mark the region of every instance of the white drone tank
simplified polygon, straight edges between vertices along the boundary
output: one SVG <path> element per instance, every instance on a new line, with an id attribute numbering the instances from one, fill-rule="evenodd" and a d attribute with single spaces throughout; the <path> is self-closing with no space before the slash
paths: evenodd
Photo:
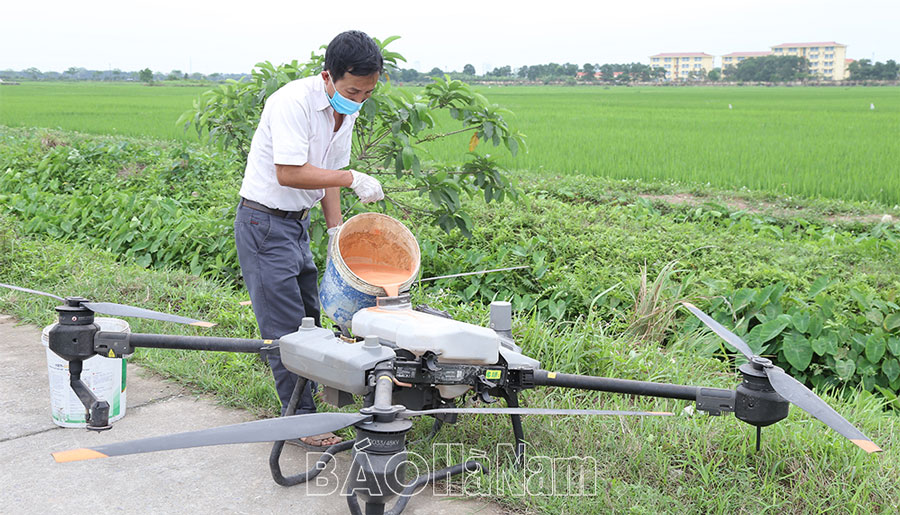
<path id="1" fill-rule="evenodd" d="M 400 348 L 408 351 L 418 357 L 430 351 L 438 355 L 438 361 L 445 363 L 462 363 L 488 365 L 496 364 L 499 358 L 500 338 L 492 329 L 412 310 L 407 296 L 379 298 L 377 306 L 358 311 L 352 318 L 352 329 L 354 334 L 360 336 L 375 336 L 395 344 Z"/>

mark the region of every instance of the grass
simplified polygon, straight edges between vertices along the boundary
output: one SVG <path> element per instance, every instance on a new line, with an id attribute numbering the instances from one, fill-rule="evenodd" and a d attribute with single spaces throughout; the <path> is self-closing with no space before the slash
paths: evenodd
<path id="1" fill-rule="evenodd" d="M 516 114 L 514 122 L 527 136 L 529 152 L 514 159 L 494 148 L 507 168 L 560 173 L 711 185 L 733 189 L 746 188 L 792 195 L 900 203 L 900 176 L 892 171 L 900 153 L 893 137 L 899 131 L 900 96 L 895 88 L 814 88 L 708 87 L 686 88 L 508 87 L 480 91 Z M 433 154 L 437 161 L 452 160 L 467 148 L 467 134 L 436 147 Z"/>
<path id="2" fill-rule="evenodd" d="M 501 163 L 511 169 L 663 182 L 668 181 L 732 189 L 747 188 L 781 195 L 879 202 L 888 205 L 900 205 L 900 178 L 895 165 L 900 159 L 900 147 L 893 141 L 900 130 L 900 97 L 894 87 L 815 88 L 713 87 L 678 88 L 533 87 L 478 87 L 490 100 L 515 112 L 514 122 L 527 136 L 529 151 L 513 158 L 482 142 L 479 151 L 501 155 Z M 174 125 L 176 119 L 204 89 L 193 87 L 150 87 L 140 84 L 74 83 L 28 83 L 0 88 L 0 124 L 77 130 L 97 134 L 115 134 L 195 141 L 196 135 Z M 433 160 L 452 163 L 468 149 L 470 133 L 428 146 Z"/>
<path id="3" fill-rule="evenodd" d="M 900 488 L 894 474 L 900 461 L 893 447 L 898 419 L 893 412 L 884 412 L 881 399 L 852 389 L 822 396 L 887 451 L 869 456 L 801 411 L 794 408 L 787 420 L 763 431 L 763 453 L 754 453 L 754 429 L 729 416 L 716 418 L 685 414 L 685 402 L 556 389 L 526 391 L 522 404 L 537 407 L 667 410 L 679 415 L 673 418 L 581 418 L 527 417 L 524 425 L 532 454 L 558 458 L 574 456 L 592 457 L 586 470 L 556 470 L 557 485 L 584 485 L 596 495 L 578 496 L 553 495 L 552 472 L 535 470 L 542 462 L 533 460 L 524 473 L 513 466 L 510 454 L 496 447 L 512 439 L 506 418 L 466 417 L 440 431 L 437 443 L 462 443 L 466 455 L 484 451 L 493 473 L 453 482 L 452 489 L 485 496 L 518 511 L 577 513 L 618 512 L 639 513 L 777 512 L 800 513 L 833 510 L 863 513 L 897 511 Z M 117 262 L 117 256 L 78 244 L 21 236 L 10 219 L 0 223 L 0 281 L 66 295 L 79 294 L 93 299 L 127 303 L 219 322 L 211 332 L 131 318 L 133 331 L 252 337 L 256 333 L 252 313 L 237 303 L 244 298 L 227 286 L 172 270 L 150 270 Z M 763 252 L 753 274 L 780 267 L 787 276 L 819 260 L 815 247 L 803 249 L 792 243 L 718 233 L 701 224 L 677 222 L 678 211 L 630 221 L 638 207 L 560 199 L 546 189 L 544 194 L 533 194 L 528 211 L 509 204 L 479 208 L 480 237 L 489 235 L 487 219 L 504 220 L 523 231 L 540 231 L 539 216 L 547 227 L 566 228 L 563 221 L 596 220 L 599 233 L 574 234 L 561 253 L 578 252 L 577 246 L 595 240 L 594 254 L 574 269 L 592 273 L 593 281 L 610 284 L 606 264 L 618 260 L 635 264 L 630 282 L 639 291 L 641 257 L 658 264 L 671 242 L 703 235 L 723 241 L 715 259 L 723 269 L 748 267 L 754 252 Z M 730 365 L 709 355 L 710 335 L 693 333 L 674 338 L 665 349 L 616 331 L 610 319 L 593 310 L 573 320 L 549 322 L 524 313 L 517 314 L 513 329 L 519 343 L 548 370 L 644 380 L 733 388 L 739 380 Z M 279 407 L 268 370 L 254 355 L 141 350 L 135 357 L 141 364 L 200 390 L 215 393 L 223 404 L 246 408 L 262 416 L 273 416 Z M 53 321 L 53 300 L 14 292 L 0 292 L 0 310 L 41 326 Z M 449 311 L 458 319 L 484 324 L 488 318 L 483 302 L 462 304 L 449 292 L 419 290 L 415 299 Z M 836 267 L 862 257 L 846 273 L 863 277 L 867 272 L 892 266 L 854 253 L 851 259 L 837 258 Z M 421 420 L 410 435 L 411 442 L 426 435 L 430 424 Z M 410 449 L 431 461 L 431 447 L 423 442 Z M 582 179 L 584 194 L 590 196 L 596 184 Z M 598 187 L 596 194 L 629 195 L 626 191 L 612 192 Z M 490 233 L 501 246 L 507 236 Z M 564 189 L 567 180 L 549 181 Z M 628 238 L 627 234 L 643 234 L 645 239 Z M 558 274 L 553 281 L 574 280 Z M 647 230 L 662 223 L 666 230 Z M 447 464 L 436 457 L 434 467 Z"/>
<path id="4" fill-rule="evenodd" d="M 15 127 L 40 127 L 52 129 L 75 130 L 92 134 L 104 134 L 197 141 L 196 133 L 187 132 L 174 124 L 179 116 L 192 105 L 193 99 L 209 87 L 148 86 L 138 83 L 74 82 L 24 82 L 20 86 L 0 87 L 0 124 Z"/>

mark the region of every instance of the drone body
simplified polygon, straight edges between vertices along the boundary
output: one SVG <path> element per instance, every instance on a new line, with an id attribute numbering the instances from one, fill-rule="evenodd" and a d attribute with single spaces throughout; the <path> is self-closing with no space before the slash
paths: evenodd
<path id="1" fill-rule="evenodd" d="M 464 472 L 487 471 L 482 463 L 469 461 L 402 483 L 406 436 L 413 417 L 428 415 L 435 419 L 432 437 L 442 423 L 454 423 L 459 414 L 504 414 L 511 418 L 518 459 L 523 458 L 525 437 L 520 416 L 532 414 L 556 415 L 672 416 L 672 413 L 536 408 L 519 408 L 518 393 L 530 388 L 552 386 L 694 401 L 699 409 L 713 415 L 729 412 L 757 428 L 757 450 L 760 429 L 786 418 L 790 404 L 797 405 L 869 453 L 882 450 L 802 384 L 764 358 L 754 355 L 745 342 L 688 302 L 686 308 L 750 361 L 739 368 L 744 381 L 734 390 L 566 374 L 542 370 L 538 361 L 524 355 L 512 339 L 509 303 L 493 303 L 490 329 L 460 322 L 427 307 L 411 308 L 408 296 L 378 298 L 377 306 L 356 312 L 352 320 L 353 331 L 365 338 L 358 341 L 315 326 L 309 318 L 296 331 L 277 340 L 264 340 L 103 332 L 93 322 L 94 313 L 141 317 L 202 325 L 200 321 L 114 304 L 89 302 L 79 297 L 66 298 L 7 285 L 0 285 L 56 298 L 65 303 L 57 308 L 60 323 L 49 333 L 50 349 L 70 362 L 71 386 L 85 406 L 89 430 L 108 430 L 108 404 L 97 398 L 80 380 L 81 361 L 92 356 L 124 357 L 141 347 L 258 353 L 279 348 L 286 367 L 301 376 L 286 412 L 293 413 L 307 378 L 325 386 L 325 400 L 340 407 L 351 403 L 354 395 L 363 397 L 363 408 L 357 413 L 321 413 L 288 416 L 192 432 L 53 453 L 60 462 L 191 447 L 248 442 L 275 441 L 269 461 L 274 481 L 287 487 L 315 478 L 335 453 L 352 449 L 351 481 L 346 491 L 350 513 L 362 513 L 358 501 L 364 501 L 366 513 L 383 513 L 388 502 L 399 496 L 390 513 L 400 513 L 417 487 Z M 356 439 L 330 447 L 312 470 L 292 476 L 283 476 L 279 462 L 284 441 L 352 426 L 356 429 Z M 458 400 L 468 394 L 487 404 L 503 398 L 506 408 L 457 407 Z"/>

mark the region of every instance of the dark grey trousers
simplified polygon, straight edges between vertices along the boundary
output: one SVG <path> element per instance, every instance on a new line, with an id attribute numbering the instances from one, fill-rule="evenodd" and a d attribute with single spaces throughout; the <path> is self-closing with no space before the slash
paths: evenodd
<path id="1" fill-rule="evenodd" d="M 320 317 L 317 286 L 317 271 L 309 245 L 309 218 L 302 220 L 285 219 L 238 205 L 234 227 L 237 252 L 243 277 L 248 290 L 262 339 L 277 339 L 287 334 L 297 331 L 304 316 L 313 317 L 318 325 Z M 298 377 L 283 366 L 278 350 L 267 354 L 284 414 Z M 311 413 L 316 411 L 311 392 L 315 391 L 316 385 L 310 381 L 302 394 L 296 413 Z"/>

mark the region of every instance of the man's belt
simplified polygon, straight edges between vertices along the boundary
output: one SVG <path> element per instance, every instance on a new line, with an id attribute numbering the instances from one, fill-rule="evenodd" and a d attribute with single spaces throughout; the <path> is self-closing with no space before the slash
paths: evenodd
<path id="1" fill-rule="evenodd" d="M 287 211 L 271 208 L 254 201 L 242 198 L 242 206 L 272 215 L 287 219 L 295 219 L 302 220 L 307 218 L 309 213 L 309 208 L 298 211 Z"/>

